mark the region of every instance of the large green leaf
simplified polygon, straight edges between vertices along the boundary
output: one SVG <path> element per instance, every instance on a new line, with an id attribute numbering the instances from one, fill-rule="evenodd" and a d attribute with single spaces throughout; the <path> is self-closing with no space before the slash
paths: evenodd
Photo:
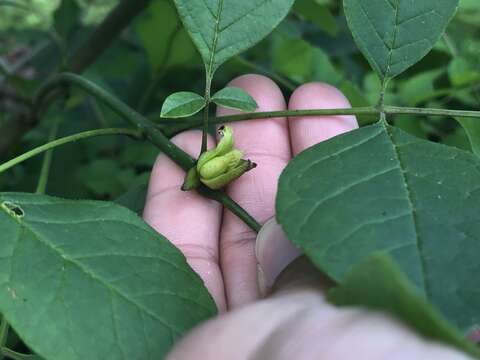
<path id="1" fill-rule="evenodd" d="M 321 143 L 305 151 L 291 162 L 281 176 L 277 198 L 277 216 L 291 241 L 302 248 L 316 265 L 338 281 L 357 263 L 378 251 L 390 254 L 421 293 L 428 298 L 443 315 L 463 330 L 480 322 L 480 277 L 475 275 L 480 268 L 478 257 L 480 250 L 480 159 L 468 152 L 418 139 L 396 128 L 377 123 Z"/>
<path id="2" fill-rule="evenodd" d="M 155 232 L 136 215 L 125 208 L 108 202 L 74 201 L 31 194 L 3 193 L 0 197 L 0 292 L 0 311 L 16 331 L 35 352 L 48 360 L 107 359 L 161 359 L 176 340 L 192 327 L 215 313 L 215 306 L 199 277 L 190 269 L 181 253 L 163 237 Z"/>
<path id="3" fill-rule="evenodd" d="M 256 44 L 270 33 L 288 13 L 295 0 L 250 0 L 246 1 L 230 0 L 174 0 L 182 20 L 198 49 L 204 61 L 208 75 L 212 76 L 216 69 L 227 60 Z"/>
<path id="4" fill-rule="evenodd" d="M 459 0 L 424 0 L 420 1 L 404 0 L 344 0 L 344 8 L 350 29 L 357 44 L 372 66 L 384 81 L 401 73 L 424 57 L 433 47 L 445 30 L 447 25 L 457 9 Z"/>
<path id="5" fill-rule="evenodd" d="M 400 319 L 423 336 L 434 341 L 440 341 L 480 358 L 480 351 L 459 332 L 448 324 L 423 298 L 419 297 L 414 288 L 400 270 L 396 267 L 394 262 L 385 254 L 374 254 L 365 261 L 355 266 L 345 279 L 343 283 L 329 291 L 328 300 L 337 305 L 344 306 L 363 306 L 374 310 L 387 311 Z"/>

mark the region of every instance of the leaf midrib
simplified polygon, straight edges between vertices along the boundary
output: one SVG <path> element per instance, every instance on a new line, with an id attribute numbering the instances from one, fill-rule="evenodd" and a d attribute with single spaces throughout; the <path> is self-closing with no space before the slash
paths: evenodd
<path id="1" fill-rule="evenodd" d="M 422 281 L 426 296 L 430 299 L 431 291 L 431 287 L 429 282 L 428 267 L 425 258 L 423 240 L 419 234 L 419 230 L 417 217 L 411 190 L 408 179 L 406 175 L 405 168 L 403 161 L 397 146 L 394 141 L 393 136 L 390 130 L 389 126 L 386 122 L 381 120 L 381 123 L 389 139 L 394 154 L 399 165 L 400 174 L 403 182 L 407 200 L 409 205 L 413 228 L 415 235 L 415 241 L 419 256 L 419 260 L 422 271 Z"/>
<path id="2" fill-rule="evenodd" d="M 220 31 L 220 20 L 222 13 L 224 0 L 219 0 L 219 2 L 217 12 L 218 12 L 217 17 L 213 17 L 215 18 L 215 25 L 214 36 L 210 57 L 210 59 L 207 72 L 207 77 L 211 78 L 213 77 L 214 61 L 215 56 L 217 52 L 216 50 L 218 42 L 218 39 Z"/>
<path id="3" fill-rule="evenodd" d="M 395 18 L 394 31 L 392 43 L 390 47 L 389 48 L 388 60 L 387 67 L 383 81 L 384 86 L 386 86 L 385 82 L 388 80 L 389 74 L 391 70 L 392 61 L 393 55 L 394 50 L 396 46 L 397 37 L 398 33 L 398 29 L 400 26 L 399 18 L 399 14 L 400 0 L 395 0 L 395 4 L 394 8 L 395 14 Z"/>

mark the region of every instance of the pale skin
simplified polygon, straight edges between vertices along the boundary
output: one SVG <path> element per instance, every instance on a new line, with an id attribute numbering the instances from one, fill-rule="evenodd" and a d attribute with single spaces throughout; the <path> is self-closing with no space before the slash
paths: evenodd
<path id="1" fill-rule="evenodd" d="M 279 277 L 274 292 L 263 298 L 264 286 L 259 289 L 257 277 L 259 263 L 268 277 L 276 277 L 279 266 L 278 261 L 290 261 L 292 248 L 280 245 L 287 241 L 277 231 L 269 231 L 262 239 L 265 245 L 255 251 L 256 234 L 238 218 L 215 202 L 204 198 L 194 192 L 183 192 L 179 190 L 186 174 L 164 155 L 160 155 L 152 172 L 144 215 L 146 221 L 171 241 L 184 253 L 190 266 L 199 274 L 219 308 L 220 315 L 196 328 L 181 341 L 169 355 L 168 359 L 267 359 L 334 359 L 338 360 L 361 359 L 418 359 L 461 360 L 469 357 L 447 347 L 422 338 L 396 320 L 384 314 L 376 314 L 363 309 L 338 309 L 326 303 L 323 294 L 328 282 L 316 275 L 301 261 L 291 266 Z M 245 157 L 259 164 L 256 168 L 228 186 L 227 193 L 262 224 L 274 216 L 274 206 L 278 177 L 291 158 L 312 145 L 358 127 L 356 119 L 350 116 L 265 119 L 230 124 L 233 128 L 236 147 L 245 152 Z M 258 111 L 273 111 L 315 108 L 344 108 L 350 106 L 347 99 L 335 88 L 319 82 L 302 85 L 291 95 L 288 105 L 278 86 L 268 78 L 258 75 L 244 75 L 233 80 L 229 85 L 243 88 L 258 102 Z M 176 136 L 173 141 L 193 156 L 197 156 L 201 141 L 201 132 L 189 131 Z M 220 108 L 217 113 L 222 116 L 234 111 Z M 215 139 L 209 139 L 209 147 L 214 146 Z"/>

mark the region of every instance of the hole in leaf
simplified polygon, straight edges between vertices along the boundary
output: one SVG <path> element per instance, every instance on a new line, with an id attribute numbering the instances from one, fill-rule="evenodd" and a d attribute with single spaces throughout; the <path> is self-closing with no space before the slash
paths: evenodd
<path id="1" fill-rule="evenodd" d="M 22 208 L 18 205 L 14 203 L 6 201 L 5 201 L 2 203 L 2 207 L 8 212 L 14 216 L 20 218 L 24 216 L 25 214 Z"/>

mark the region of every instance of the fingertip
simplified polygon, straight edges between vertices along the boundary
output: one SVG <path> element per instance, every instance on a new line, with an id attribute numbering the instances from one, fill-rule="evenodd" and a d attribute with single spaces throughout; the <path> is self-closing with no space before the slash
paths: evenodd
<path id="1" fill-rule="evenodd" d="M 261 295 L 264 296 L 269 293 L 278 275 L 292 262 L 301 254 L 300 250 L 293 245 L 288 239 L 285 233 L 281 227 L 277 222 L 275 218 L 272 218 L 263 225 L 257 236 L 255 252 L 258 263 L 258 284 Z"/>
<path id="2" fill-rule="evenodd" d="M 291 157 L 290 146 L 286 118 L 282 117 L 274 119 L 258 119 L 240 122 L 234 122 L 230 124 L 234 131 L 235 147 L 245 152 L 243 156 L 259 165 L 256 169 L 245 174 L 227 187 L 227 193 L 241 206 L 260 222 L 266 221 L 274 215 L 274 202 L 279 175 Z M 221 260 L 229 308 L 241 306 L 258 298 L 256 261 L 255 254 L 255 234 L 241 221 L 228 211 L 225 211 L 223 219 L 220 244 L 221 248 Z M 257 112 L 282 111 L 286 109 L 286 102 L 280 89 L 270 78 L 260 75 L 249 74 L 238 77 L 227 85 L 241 88 L 254 98 L 258 105 Z M 220 108 L 216 111 L 218 115 L 229 115 L 239 112 L 230 109 Z"/>
<path id="3" fill-rule="evenodd" d="M 295 155 L 307 148 L 327 139 L 352 130 L 359 127 L 355 116 L 342 115 L 340 116 L 323 116 L 293 117 L 289 118 L 289 122 L 292 150 Z M 324 109 L 351 108 L 351 106 L 347 98 L 336 88 L 326 83 L 314 82 L 305 84 L 297 88 L 292 95 L 289 102 L 289 110 Z"/>

